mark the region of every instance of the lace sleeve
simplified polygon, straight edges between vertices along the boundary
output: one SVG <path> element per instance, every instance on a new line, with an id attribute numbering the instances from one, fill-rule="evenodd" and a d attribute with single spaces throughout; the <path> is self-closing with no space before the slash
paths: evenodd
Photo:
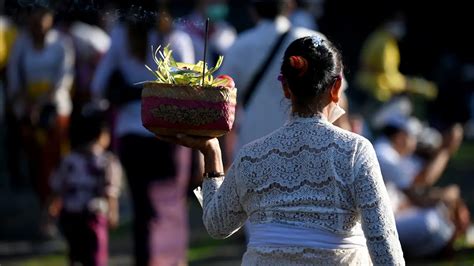
<path id="1" fill-rule="evenodd" d="M 214 238 L 225 238 L 231 235 L 239 229 L 244 223 L 247 218 L 247 216 L 240 203 L 237 191 L 235 164 L 232 165 L 227 173 L 225 178 L 221 178 L 205 179 L 203 182 L 203 222 L 210 236 Z"/>
<path id="2" fill-rule="evenodd" d="M 379 165 L 372 145 L 366 140 L 364 140 L 356 158 L 355 167 L 355 196 L 357 207 L 361 213 L 362 229 L 367 240 L 367 244 L 372 261 L 376 265 L 403 265 L 405 264 L 395 224 L 394 216 L 389 201 L 387 192 L 382 177 Z"/>

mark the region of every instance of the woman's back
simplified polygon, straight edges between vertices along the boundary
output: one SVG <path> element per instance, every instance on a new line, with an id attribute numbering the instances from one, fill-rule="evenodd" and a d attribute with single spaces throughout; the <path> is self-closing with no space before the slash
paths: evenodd
<path id="1" fill-rule="evenodd" d="M 210 234 L 215 237 L 225 237 L 233 232 L 248 218 L 249 239 L 247 251 L 243 259 L 243 265 L 277 264 L 286 265 L 311 263 L 346 264 L 366 265 L 371 263 L 371 257 L 375 264 L 390 264 L 395 262 L 392 254 L 387 254 L 387 250 L 399 250 L 398 237 L 384 184 L 372 145 L 362 137 L 336 127 L 319 115 L 307 118 L 294 116 L 283 127 L 269 135 L 249 144 L 243 148 L 227 173 L 226 178 L 213 200 L 204 200 L 204 222 Z M 209 190 L 220 181 L 214 182 L 204 181 L 204 190 Z M 402 258 L 401 252 L 397 257 Z"/>
<path id="2" fill-rule="evenodd" d="M 354 167 L 357 149 L 361 146 L 362 138 L 329 124 L 324 118 L 316 117 L 309 118 L 293 117 L 286 125 L 268 136 L 250 144 L 243 149 L 240 155 L 240 172 L 236 181 L 242 204 L 249 217 L 251 223 L 271 223 L 275 222 L 310 228 L 321 228 L 337 234 L 350 235 L 355 231 L 362 232 L 356 222 L 358 214 L 354 197 Z"/>
<path id="3" fill-rule="evenodd" d="M 244 147 L 224 176 L 220 149 L 217 139 L 206 140 L 183 136 L 167 139 L 198 149 L 204 154 L 205 168 L 203 183 L 203 221 L 209 234 L 216 238 L 225 238 L 237 230 L 248 220 L 249 238 L 247 251 L 243 258 L 243 265 L 292 265 L 325 264 L 331 265 L 404 264 L 403 256 L 392 212 L 374 149 L 368 140 L 331 125 L 345 112 L 337 104 L 342 96 L 342 65 L 341 54 L 328 40 L 316 35 L 297 39 L 286 49 L 279 78 L 285 98 L 291 101 L 292 117 L 289 122 L 275 132 Z M 268 110 L 268 116 L 272 116 L 272 110 Z"/>

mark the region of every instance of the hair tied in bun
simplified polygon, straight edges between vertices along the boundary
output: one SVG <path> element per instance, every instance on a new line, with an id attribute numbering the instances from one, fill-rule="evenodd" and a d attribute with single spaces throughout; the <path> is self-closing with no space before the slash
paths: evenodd
<path id="1" fill-rule="evenodd" d="M 298 70 L 298 75 L 296 76 L 300 77 L 303 76 L 306 72 L 308 68 L 308 63 L 306 59 L 304 57 L 300 56 L 290 56 L 290 59 L 289 57 L 291 67 Z"/>

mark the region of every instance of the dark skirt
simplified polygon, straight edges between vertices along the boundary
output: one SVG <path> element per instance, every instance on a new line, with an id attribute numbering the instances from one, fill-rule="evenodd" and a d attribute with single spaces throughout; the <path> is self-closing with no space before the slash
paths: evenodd
<path id="1" fill-rule="evenodd" d="M 69 258 L 71 265 L 78 262 L 84 265 L 99 266 L 103 266 L 107 265 L 108 255 L 108 224 L 105 215 L 86 212 L 75 213 L 62 210 L 59 221 L 61 230 L 69 246 Z"/>

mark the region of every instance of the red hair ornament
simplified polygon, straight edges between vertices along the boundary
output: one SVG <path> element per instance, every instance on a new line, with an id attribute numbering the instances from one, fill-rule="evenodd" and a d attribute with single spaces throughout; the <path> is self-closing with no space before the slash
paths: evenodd
<path id="1" fill-rule="evenodd" d="M 304 75 L 307 71 L 308 67 L 308 63 L 306 59 L 304 57 L 300 56 L 290 56 L 289 59 L 290 66 L 298 70 L 298 75 L 296 76 L 300 77 Z"/>

